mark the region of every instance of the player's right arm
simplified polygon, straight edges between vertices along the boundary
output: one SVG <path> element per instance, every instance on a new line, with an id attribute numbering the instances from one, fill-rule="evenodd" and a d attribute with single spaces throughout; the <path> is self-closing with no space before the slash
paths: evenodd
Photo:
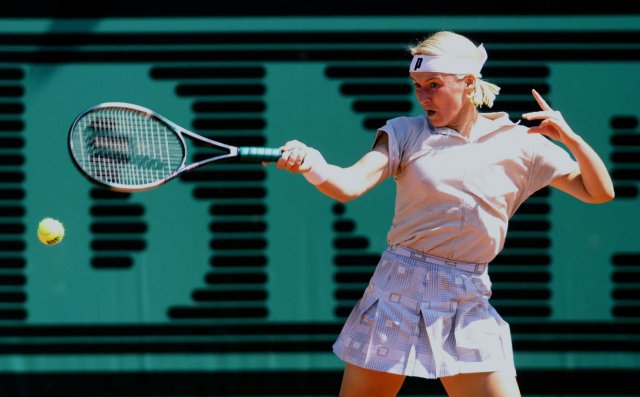
<path id="1" fill-rule="evenodd" d="M 389 156 L 388 151 L 388 139 L 386 134 L 381 134 L 372 150 L 368 152 L 354 164 L 345 168 L 330 164 L 326 162 L 320 152 L 297 141 L 289 141 L 282 147 L 283 155 L 278 161 L 276 165 L 278 169 L 284 169 L 291 172 L 304 174 L 322 193 L 341 202 L 346 202 L 361 196 L 389 176 L 388 171 Z"/>

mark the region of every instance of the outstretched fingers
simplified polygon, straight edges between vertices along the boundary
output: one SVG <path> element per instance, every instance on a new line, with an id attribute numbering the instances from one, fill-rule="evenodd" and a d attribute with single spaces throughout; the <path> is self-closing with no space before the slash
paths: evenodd
<path id="1" fill-rule="evenodd" d="M 523 119 L 530 120 L 545 120 L 554 117 L 558 117 L 559 112 L 553 110 L 540 94 L 534 89 L 532 89 L 532 94 L 534 98 L 542 110 L 533 112 L 524 113 L 522 116 Z"/>
<path id="2" fill-rule="evenodd" d="M 532 89 L 532 94 L 534 98 L 541 108 L 543 110 L 547 111 L 551 111 L 552 109 L 540 94 L 534 89 Z"/>

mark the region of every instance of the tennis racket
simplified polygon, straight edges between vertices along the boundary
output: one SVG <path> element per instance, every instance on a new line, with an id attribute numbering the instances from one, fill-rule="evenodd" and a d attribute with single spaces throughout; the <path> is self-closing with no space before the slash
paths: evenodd
<path id="1" fill-rule="evenodd" d="M 149 109 L 128 103 L 110 102 L 93 106 L 77 116 L 70 128 L 68 142 L 71 157 L 79 170 L 93 182 L 114 191 L 131 192 L 143 191 L 155 188 L 175 178 L 181 174 L 208 164 L 234 160 L 249 162 L 275 161 L 280 158 L 282 151 L 276 148 L 254 147 L 236 147 L 206 138 L 185 129 Z M 210 158 L 186 165 L 187 153 L 187 144 L 184 137 L 204 144 L 216 150 Z"/>

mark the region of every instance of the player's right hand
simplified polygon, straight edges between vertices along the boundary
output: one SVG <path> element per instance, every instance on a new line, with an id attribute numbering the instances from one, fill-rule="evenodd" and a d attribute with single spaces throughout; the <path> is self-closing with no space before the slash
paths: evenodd
<path id="1" fill-rule="evenodd" d="M 293 140 L 288 142 L 280 148 L 283 152 L 282 155 L 276 164 L 277 168 L 296 173 L 301 173 L 308 172 L 311 168 L 313 163 L 312 158 L 317 156 L 309 156 L 310 153 L 315 152 L 320 153 L 297 140 Z"/>

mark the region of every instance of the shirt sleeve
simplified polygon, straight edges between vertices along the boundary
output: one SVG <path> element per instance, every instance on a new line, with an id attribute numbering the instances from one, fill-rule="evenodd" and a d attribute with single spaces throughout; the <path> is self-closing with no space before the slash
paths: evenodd
<path id="1" fill-rule="evenodd" d="M 400 147 L 398 141 L 398 137 L 396 131 L 393 126 L 392 120 L 388 120 L 386 124 L 377 131 L 376 137 L 374 141 L 374 147 L 381 135 L 386 133 L 388 138 L 388 148 L 389 158 L 388 171 L 388 175 L 393 176 L 397 176 L 399 165 L 401 160 Z"/>
<path id="2" fill-rule="evenodd" d="M 532 166 L 529 183 L 528 194 L 532 194 L 538 190 L 549 185 L 557 177 L 569 174 L 578 168 L 577 162 L 570 156 L 568 152 L 541 134 L 531 135 L 534 141 L 533 150 Z"/>

